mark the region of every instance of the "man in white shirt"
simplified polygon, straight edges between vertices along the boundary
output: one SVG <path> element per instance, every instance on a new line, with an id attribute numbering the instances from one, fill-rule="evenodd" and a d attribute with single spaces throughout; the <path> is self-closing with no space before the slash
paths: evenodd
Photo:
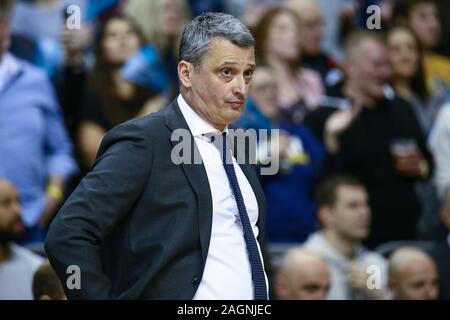
<path id="1" fill-rule="evenodd" d="M 305 248 L 319 255 L 329 264 L 331 276 L 331 284 L 327 299 L 336 300 L 381 299 L 387 297 L 387 261 L 379 254 L 368 250 L 362 246 L 362 241 L 368 236 L 370 225 L 371 212 L 368 203 L 368 195 L 363 185 L 356 179 L 350 176 L 335 176 L 324 182 L 319 188 L 317 194 L 318 218 L 323 229 L 311 235 L 305 243 Z"/>

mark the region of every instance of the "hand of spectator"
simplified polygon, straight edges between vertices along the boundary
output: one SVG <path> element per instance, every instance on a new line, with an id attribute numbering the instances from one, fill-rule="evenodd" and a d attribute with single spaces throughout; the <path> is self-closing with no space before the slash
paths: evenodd
<path id="1" fill-rule="evenodd" d="M 46 195 L 45 204 L 44 210 L 38 222 L 41 228 L 45 230 L 56 213 L 58 209 L 62 202 L 61 199 L 59 199 L 55 197 L 50 195 Z"/>
<path id="2" fill-rule="evenodd" d="M 353 262 L 348 266 L 347 271 L 349 285 L 351 288 L 362 292 L 370 298 L 375 299 L 381 299 L 383 295 L 381 290 L 377 289 L 369 288 L 367 282 L 369 274 L 367 272 L 366 267 L 356 262 Z"/>
<path id="3" fill-rule="evenodd" d="M 71 30 L 64 27 L 60 34 L 60 40 L 64 47 L 67 59 L 68 65 L 73 66 L 78 66 L 82 64 L 83 52 L 84 49 L 87 48 L 92 40 L 92 31 L 91 27 L 87 25 L 83 25 L 80 29 L 75 29 Z"/>
<path id="4" fill-rule="evenodd" d="M 280 158 L 284 158 L 286 156 L 288 148 L 290 143 L 290 138 L 288 133 L 280 131 L 279 140 L 279 152 Z"/>
<path id="5" fill-rule="evenodd" d="M 362 106 L 356 103 L 352 108 L 336 111 L 326 120 L 325 127 L 324 139 L 325 145 L 328 151 L 333 154 L 338 153 L 340 148 L 339 141 L 339 136 L 349 127 L 359 114 L 361 112 Z"/>
<path id="6" fill-rule="evenodd" d="M 428 175 L 428 170 L 429 170 L 427 161 L 423 157 L 420 151 L 416 148 L 408 153 L 402 156 L 396 155 L 394 158 L 394 165 L 396 170 L 399 175 L 410 177 L 416 177 L 420 176 L 425 177 Z"/>

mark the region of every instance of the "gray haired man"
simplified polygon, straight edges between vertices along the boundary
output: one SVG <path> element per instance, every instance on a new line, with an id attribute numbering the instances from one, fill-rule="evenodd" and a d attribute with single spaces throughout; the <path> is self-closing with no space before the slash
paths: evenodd
<path id="1" fill-rule="evenodd" d="M 236 162 L 236 155 L 228 145 L 227 134 L 241 114 L 247 97 L 255 64 L 254 40 L 250 32 L 240 21 L 229 15 L 217 13 L 206 13 L 196 18 L 185 26 L 180 46 L 180 59 L 178 66 L 181 93 L 176 100 L 158 113 L 120 125 L 109 132 L 101 144 L 96 163 L 62 208 L 50 228 L 46 242 L 49 259 L 63 283 L 68 298 L 106 299 L 111 298 L 136 299 L 267 299 L 268 284 L 261 252 L 266 211 L 264 195 L 253 166 Z M 179 141 L 173 139 L 174 130 L 186 130 L 191 147 L 182 151 L 202 157 L 202 163 L 174 163 L 172 151 Z M 65 271 L 72 265 L 78 266 L 80 283 L 78 287 L 70 284 L 73 275 Z"/>

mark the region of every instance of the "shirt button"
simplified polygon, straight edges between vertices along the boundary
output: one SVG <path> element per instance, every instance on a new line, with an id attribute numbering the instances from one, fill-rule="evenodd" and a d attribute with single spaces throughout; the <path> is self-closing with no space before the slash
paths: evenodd
<path id="1" fill-rule="evenodd" d="M 210 140 L 211 140 L 212 144 L 215 140 L 215 136 L 212 136 Z"/>
<path id="2" fill-rule="evenodd" d="M 199 278 L 196 276 L 195 275 L 192 279 L 192 284 L 194 285 L 198 285 L 199 283 Z"/>

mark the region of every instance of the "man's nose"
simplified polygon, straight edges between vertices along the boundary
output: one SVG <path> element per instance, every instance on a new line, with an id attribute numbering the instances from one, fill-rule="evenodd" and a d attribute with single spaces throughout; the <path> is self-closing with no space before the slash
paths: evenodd
<path id="1" fill-rule="evenodd" d="M 244 77 L 242 76 L 238 76 L 240 77 L 236 77 L 235 82 L 233 88 L 233 94 L 237 96 L 239 95 L 240 96 L 245 97 L 248 91 L 249 86 Z"/>

